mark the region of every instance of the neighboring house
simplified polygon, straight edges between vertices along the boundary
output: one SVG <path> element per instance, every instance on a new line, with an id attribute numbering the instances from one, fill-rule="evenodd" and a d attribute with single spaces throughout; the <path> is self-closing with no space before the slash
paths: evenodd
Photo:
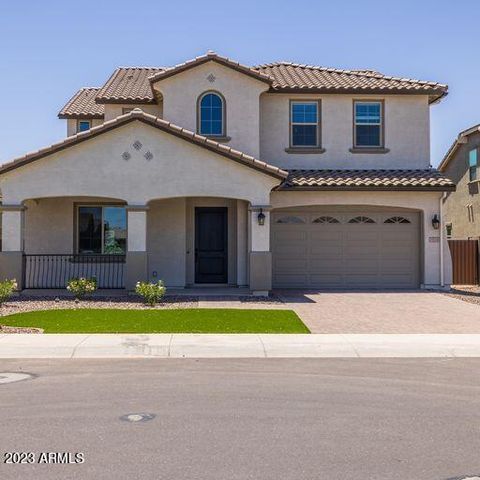
<path id="1" fill-rule="evenodd" d="M 163 279 L 169 287 L 212 285 L 246 286 L 259 295 L 273 288 L 400 288 L 439 287 L 450 281 L 450 256 L 434 220 L 440 215 L 442 193 L 454 191 L 454 183 L 430 167 L 429 108 L 447 94 L 446 84 L 391 77 L 370 70 L 351 71 L 282 62 L 249 67 L 210 52 L 203 56 L 169 68 L 119 67 L 102 87 L 80 89 L 58 115 L 67 120 L 68 137 L 63 141 L 0 166 L 0 183 L 3 205 L 3 249 L 0 262 L 1 276 L 21 278 L 23 288 L 62 287 L 71 275 L 95 276 L 101 287 L 133 288 L 137 280 Z"/>
<path id="2" fill-rule="evenodd" d="M 476 125 L 461 132 L 446 154 L 438 169 L 454 181 L 457 185 L 456 191 L 447 193 L 444 204 L 444 221 L 449 237 L 459 239 L 471 239 L 480 238 L 480 192 L 479 188 L 480 180 L 480 125 Z"/>

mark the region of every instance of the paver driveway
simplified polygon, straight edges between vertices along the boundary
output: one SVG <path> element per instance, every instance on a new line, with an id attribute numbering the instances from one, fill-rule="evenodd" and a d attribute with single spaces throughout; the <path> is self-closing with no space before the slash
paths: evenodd
<path id="1" fill-rule="evenodd" d="M 293 309 L 313 333 L 480 333 L 480 305 L 465 302 L 440 293 L 427 291 L 344 292 L 282 290 L 276 292 L 289 308 Z"/>

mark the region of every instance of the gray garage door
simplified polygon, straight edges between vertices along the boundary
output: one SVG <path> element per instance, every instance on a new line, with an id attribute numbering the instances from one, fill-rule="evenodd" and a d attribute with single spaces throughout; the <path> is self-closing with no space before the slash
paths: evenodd
<path id="1" fill-rule="evenodd" d="M 331 288 L 417 288 L 419 284 L 419 267 L 420 263 L 419 244 L 419 214 L 414 212 L 362 210 L 342 211 L 330 211 L 306 209 L 295 211 L 273 211 L 272 220 L 273 282 L 274 287 L 306 288 L 310 287 Z"/>

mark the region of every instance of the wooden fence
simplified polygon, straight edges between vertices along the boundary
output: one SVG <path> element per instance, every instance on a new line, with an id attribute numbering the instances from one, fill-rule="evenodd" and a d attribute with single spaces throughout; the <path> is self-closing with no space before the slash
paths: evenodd
<path id="1" fill-rule="evenodd" d="M 448 240 L 452 258 L 453 268 L 453 285 L 478 285 L 480 276 L 479 273 L 479 240 Z"/>

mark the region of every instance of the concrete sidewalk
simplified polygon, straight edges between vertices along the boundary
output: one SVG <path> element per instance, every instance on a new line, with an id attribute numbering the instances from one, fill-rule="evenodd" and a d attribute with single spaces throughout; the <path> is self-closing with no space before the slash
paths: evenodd
<path id="1" fill-rule="evenodd" d="M 430 357 L 480 357 L 480 334 L 229 334 L 43 334 L 0 334 L 0 358 L 256 358 L 280 358 L 284 357 L 325 358 L 374 358 L 399 357 L 403 358 Z"/>

